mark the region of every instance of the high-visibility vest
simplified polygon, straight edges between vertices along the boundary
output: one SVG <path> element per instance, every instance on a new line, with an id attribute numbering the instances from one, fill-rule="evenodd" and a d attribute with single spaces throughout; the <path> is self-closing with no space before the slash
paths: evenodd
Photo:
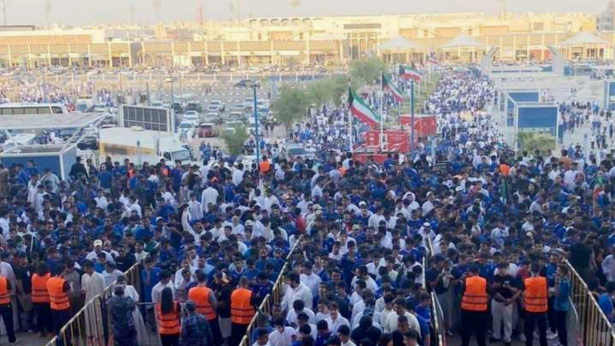
<path id="1" fill-rule="evenodd" d="M 477 311 L 484 312 L 488 310 L 488 304 L 489 298 L 486 290 L 487 286 L 486 279 L 479 276 L 467 277 L 465 283 L 465 291 L 462 300 L 461 309 L 468 311 Z"/>
<path id="2" fill-rule="evenodd" d="M 32 288 L 32 303 L 50 303 L 50 298 L 49 293 L 47 287 L 47 282 L 50 278 L 50 272 L 43 276 L 39 276 L 36 272 L 31 278 Z"/>
<path id="3" fill-rule="evenodd" d="M 525 309 L 527 312 L 538 313 L 543 313 L 547 312 L 548 308 L 548 296 L 547 279 L 544 277 L 531 277 L 524 280 L 525 287 L 524 302 Z"/>
<path id="4" fill-rule="evenodd" d="M 8 283 L 8 279 L 5 277 L 0 277 L 0 305 L 6 305 L 10 304 L 11 300 L 9 294 Z"/>
<path id="5" fill-rule="evenodd" d="M 234 290 L 231 296 L 231 317 L 232 323 L 244 325 L 248 325 L 251 321 L 255 314 L 255 310 L 251 303 L 252 291 L 242 288 Z"/>
<path id="6" fill-rule="evenodd" d="M 197 286 L 190 289 L 188 295 L 188 299 L 192 301 L 196 304 L 196 311 L 200 314 L 204 315 L 208 321 L 214 320 L 217 316 L 216 312 L 210 302 L 210 296 L 211 290 L 206 287 Z"/>
<path id="7" fill-rule="evenodd" d="M 63 288 L 66 281 L 60 277 L 50 277 L 46 284 L 47 289 L 49 293 L 50 301 L 50 305 L 51 309 L 56 310 L 65 310 L 70 308 L 70 304 L 69 299 L 67 292 L 63 292 Z"/>
<path id="8" fill-rule="evenodd" d="M 271 167 L 271 165 L 268 161 L 264 161 L 259 164 L 259 166 L 260 172 L 265 173 L 269 171 Z"/>
<path id="9" fill-rule="evenodd" d="M 180 318 L 178 308 L 178 304 L 174 301 L 172 311 L 163 315 L 160 302 L 156 306 L 156 314 L 159 326 L 159 333 L 162 335 L 173 335 L 180 334 L 181 330 Z"/>

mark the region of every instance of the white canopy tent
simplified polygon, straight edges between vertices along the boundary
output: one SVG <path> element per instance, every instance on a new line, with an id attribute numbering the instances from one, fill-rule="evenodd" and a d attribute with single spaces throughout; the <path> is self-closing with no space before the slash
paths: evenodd
<path id="1" fill-rule="evenodd" d="M 569 59 L 577 58 L 584 59 L 605 59 L 605 50 L 609 47 L 609 43 L 605 40 L 590 32 L 581 32 L 561 42 L 560 46 L 567 48 L 566 49 L 566 57 Z"/>
<path id="2" fill-rule="evenodd" d="M 445 51 L 448 59 L 456 60 L 464 62 L 473 62 L 480 61 L 482 54 L 486 47 L 486 45 L 465 34 L 460 34 L 452 40 L 440 47 L 440 49 Z"/>
<path id="3" fill-rule="evenodd" d="M 422 50 L 421 46 L 413 42 L 407 38 L 402 36 L 397 36 L 382 44 L 378 48 L 379 54 L 385 61 L 392 62 L 410 63 L 413 59 L 411 59 L 414 54 Z"/>

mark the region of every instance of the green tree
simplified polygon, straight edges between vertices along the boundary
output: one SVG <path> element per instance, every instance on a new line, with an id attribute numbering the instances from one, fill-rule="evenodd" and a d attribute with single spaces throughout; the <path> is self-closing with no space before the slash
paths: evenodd
<path id="1" fill-rule="evenodd" d="M 249 137 L 248 132 L 246 126 L 242 125 L 234 126 L 235 131 L 229 131 L 225 130 L 222 135 L 224 141 L 231 156 L 237 156 L 241 154 L 243 147 L 245 143 Z"/>
<path id="2" fill-rule="evenodd" d="M 333 94 L 332 93 L 333 85 L 332 80 L 322 79 L 317 81 L 316 81 L 309 84 L 306 90 L 307 97 L 310 104 L 313 104 L 317 106 L 321 106 L 328 103 L 332 101 Z"/>
<path id="3" fill-rule="evenodd" d="M 518 139 L 521 150 L 525 151 L 532 152 L 537 149 L 543 152 L 547 150 L 554 150 L 556 147 L 556 137 L 546 133 L 526 132 L 518 132 Z"/>
<path id="4" fill-rule="evenodd" d="M 280 91 L 279 98 L 275 100 L 272 106 L 273 110 L 274 110 L 279 121 L 284 124 L 286 130 L 288 130 L 293 123 L 302 118 L 309 104 L 309 98 L 305 90 L 284 85 Z"/>
<path id="5" fill-rule="evenodd" d="M 376 80 L 380 78 L 380 73 L 386 69 L 386 65 L 380 58 L 376 57 L 372 57 L 368 59 L 358 60 L 354 60 L 351 64 L 350 69 L 350 73 L 352 80 L 361 83 L 358 85 L 371 84 Z"/>

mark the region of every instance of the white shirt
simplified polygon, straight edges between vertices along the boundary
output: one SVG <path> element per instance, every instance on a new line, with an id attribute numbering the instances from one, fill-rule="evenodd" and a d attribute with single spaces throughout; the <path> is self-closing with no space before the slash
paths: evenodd
<path id="1" fill-rule="evenodd" d="M 177 293 L 175 289 L 174 284 L 172 280 L 169 280 L 169 281 L 166 285 L 161 282 L 157 283 L 152 289 L 152 301 L 155 305 L 161 301 L 161 294 L 163 289 L 167 287 L 171 288 L 171 289 L 173 293 L 173 299 L 177 301 Z"/>
<path id="2" fill-rule="evenodd" d="M 385 332 L 390 333 L 398 329 L 398 313 L 392 313 L 387 316 L 386 323 L 382 326 Z M 405 316 L 408 318 L 409 328 L 416 331 L 420 337 L 421 333 L 420 330 L 420 326 L 416 317 L 408 312 L 405 312 Z"/>
<path id="3" fill-rule="evenodd" d="M 123 275 L 123 273 L 116 269 L 111 272 L 109 272 L 106 270 L 103 271 L 101 275 L 102 275 L 104 279 L 104 283 L 105 287 L 107 287 L 117 280 L 117 278 Z"/>
<path id="4" fill-rule="evenodd" d="M 83 290 L 84 288 L 86 295 L 85 301 L 86 303 L 98 295 L 102 295 L 105 287 L 105 280 L 102 274 L 94 271 L 91 276 L 85 272 L 81 278 L 81 284 Z"/>
<path id="5" fill-rule="evenodd" d="M 288 346 L 292 344 L 293 340 L 293 335 L 296 333 L 292 327 L 284 327 L 284 331 L 281 333 L 276 329 L 270 333 L 269 338 L 269 344 L 272 346 Z"/>
<path id="6" fill-rule="evenodd" d="M 8 239 L 9 235 L 9 228 L 10 230 L 9 224 L 9 220 L 5 218 L 0 218 L 0 230 L 5 238 Z"/>
<path id="7" fill-rule="evenodd" d="M 297 318 L 298 314 L 295 309 L 290 308 L 288 313 L 286 319 L 289 323 L 294 324 L 298 324 L 297 322 Z M 309 319 L 309 323 L 314 324 L 318 323 L 317 322 L 316 317 L 313 311 L 306 307 L 300 312 L 303 312 L 308 315 Z"/>
<path id="8" fill-rule="evenodd" d="M 322 282 L 322 279 L 317 275 L 313 273 L 310 273 L 312 274 L 308 276 L 305 274 L 301 274 L 300 277 L 300 282 L 305 285 L 311 290 L 312 294 L 312 296 L 317 296 L 319 295 L 319 291 L 318 291 L 320 283 Z"/>
<path id="9" fill-rule="evenodd" d="M 98 258 L 98 254 L 94 250 L 92 251 L 86 255 L 86 259 L 91 261 L 96 262 Z M 100 251 L 105 254 L 105 261 L 109 261 L 114 262 L 114 260 L 110 253 L 103 250 Z"/>
<path id="10" fill-rule="evenodd" d="M 611 254 L 606 257 L 602 262 L 602 270 L 608 282 L 609 281 L 615 281 L 615 257 Z"/>
<path id="11" fill-rule="evenodd" d="M 349 327 L 350 329 L 350 325 L 347 319 L 338 314 L 338 318 L 334 321 L 331 317 L 325 319 L 328 325 L 329 329 L 332 333 L 337 333 L 338 329 L 341 325 L 345 325 Z"/>
<path id="12" fill-rule="evenodd" d="M 236 168 L 232 175 L 232 181 L 234 185 L 239 186 L 241 183 L 243 179 L 243 176 L 244 172 Z"/>
<path id="13" fill-rule="evenodd" d="M 292 309 L 293 304 L 295 300 L 303 300 L 307 307 L 313 307 L 312 292 L 305 284 L 301 283 L 294 289 L 287 285 L 284 296 L 281 303 L 283 311 L 287 311 L 287 309 Z"/>
<path id="14" fill-rule="evenodd" d="M 208 205 L 211 204 L 216 204 L 217 200 L 219 194 L 217 190 L 216 190 L 210 186 L 202 192 L 201 205 L 202 203 L 202 210 L 205 212 L 209 211 Z"/>

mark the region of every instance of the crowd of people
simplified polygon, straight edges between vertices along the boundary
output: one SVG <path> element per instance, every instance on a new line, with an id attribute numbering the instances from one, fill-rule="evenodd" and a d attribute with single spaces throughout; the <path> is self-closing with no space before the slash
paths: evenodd
<path id="1" fill-rule="evenodd" d="M 245 165 L 209 147 L 201 165 L 171 165 L 163 160 L 138 167 L 131 162 L 74 163 L 69 181 L 60 180 L 52 171 L 30 162 L 25 166 L 0 167 L 0 222 L 2 250 L 0 266 L 0 312 L 11 344 L 16 341 L 14 330 L 54 334 L 83 306 L 109 288 L 113 294 L 107 301 L 115 344 L 124 346 L 145 345 L 155 336 L 164 345 L 239 345 L 255 315 L 256 328 L 248 336 L 250 346 L 430 346 L 436 342 L 435 315 L 442 317 L 441 333 L 460 334 L 464 346 L 475 333 L 479 346 L 485 345 L 487 339 L 509 345 L 515 336 L 532 346 L 536 325 L 541 346 L 552 338 L 567 346 L 567 318 L 572 273 L 564 258 L 599 297 L 600 307 L 614 321 L 615 272 L 612 200 L 615 156 L 586 160 L 582 149 L 563 150 L 556 158 L 551 151 L 509 151 L 485 107 L 493 101 L 494 87 L 487 78 L 470 71 L 444 71 L 433 95 L 426 102 L 425 111 L 439 115 L 436 148 L 421 146 L 413 153 L 390 154 L 383 164 L 357 162 L 348 148 L 346 110 L 326 107 L 316 110 L 290 132 L 288 142 L 309 143 L 315 149 L 311 155 L 294 157 L 273 141 L 248 144 L 261 146 L 262 162 Z M 138 285 L 129 285 L 124 273 L 138 262 L 143 264 Z M 265 312 L 259 308 L 278 280 L 282 280 L 280 302 L 272 298 Z M 432 310 L 434 295 L 443 314 Z"/>

